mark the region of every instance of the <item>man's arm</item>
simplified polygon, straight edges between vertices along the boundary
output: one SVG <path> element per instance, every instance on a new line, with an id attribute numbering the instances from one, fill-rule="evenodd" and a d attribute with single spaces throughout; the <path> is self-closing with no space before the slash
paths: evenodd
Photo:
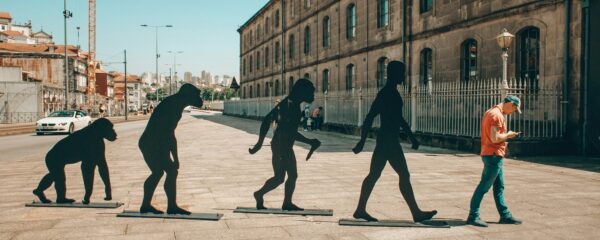
<path id="1" fill-rule="evenodd" d="M 379 101 L 379 97 L 376 97 L 367 115 L 361 128 L 361 138 L 360 140 L 353 149 L 352 149 L 355 154 L 357 154 L 361 152 L 363 148 L 368 134 L 371 130 L 374 119 L 380 112 L 380 106 L 382 103 L 380 99 Z"/>
<path id="2" fill-rule="evenodd" d="M 408 136 L 412 144 L 412 148 L 416 150 L 419 146 L 419 142 L 418 141 L 414 136 L 414 135 L 411 130 L 409 125 L 406 121 L 402 115 L 401 114 L 400 121 L 401 127 L 405 132 Z"/>
<path id="3" fill-rule="evenodd" d="M 276 106 L 268 113 L 263 119 L 260 129 L 259 137 L 258 141 L 253 148 L 249 149 L 249 154 L 253 154 L 260 150 L 261 147 L 267 134 L 271 124 L 274 120 L 275 117 L 278 113 L 277 106 Z"/>
<path id="4" fill-rule="evenodd" d="M 519 135 L 519 133 L 517 132 L 510 131 L 507 133 L 500 133 L 500 131 L 498 127 L 496 126 L 491 126 L 490 131 L 490 140 L 494 143 L 501 143 L 513 138 Z"/>

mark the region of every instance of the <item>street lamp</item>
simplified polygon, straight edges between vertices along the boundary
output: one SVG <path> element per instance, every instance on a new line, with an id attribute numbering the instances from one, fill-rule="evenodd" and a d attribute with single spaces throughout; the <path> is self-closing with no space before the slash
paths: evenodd
<path id="1" fill-rule="evenodd" d="M 159 79 L 158 64 L 158 60 L 160 56 L 158 52 L 158 28 L 170 28 L 174 26 L 172 25 L 152 25 L 142 24 L 141 27 L 151 27 L 155 29 L 155 41 L 156 65 L 155 74 L 156 72 L 156 84 L 159 85 Z M 156 93 L 156 96 L 158 96 L 158 90 L 154 93 Z"/>
<path id="2" fill-rule="evenodd" d="M 511 44 L 514 37 L 514 35 L 510 33 L 504 28 L 502 33 L 497 36 L 496 39 L 499 46 L 501 47 L 503 52 L 501 56 L 503 60 L 503 87 L 504 89 L 508 88 L 507 78 L 508 72 L 507 66 L 508 56 L 508 50 Z"/>

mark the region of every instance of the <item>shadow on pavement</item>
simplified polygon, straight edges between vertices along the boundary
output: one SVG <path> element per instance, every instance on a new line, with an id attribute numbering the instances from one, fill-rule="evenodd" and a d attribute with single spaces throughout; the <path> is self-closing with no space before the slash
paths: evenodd
<path id="1" fill-rule="evenodd" d="M 562 167 L 593 172 L 600 173 L 600 158 L 589 158 L 578 156 L 544 156 L 540 157 L 521 157 L 515 160 L 547 165 Z"/>

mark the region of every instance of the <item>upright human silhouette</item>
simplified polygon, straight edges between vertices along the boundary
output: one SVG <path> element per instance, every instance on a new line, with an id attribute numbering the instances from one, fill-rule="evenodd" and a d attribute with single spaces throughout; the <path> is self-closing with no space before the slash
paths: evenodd
<path id="1" fill-rule="evenodd" d="M 297 81 L 293 86 L 289 96 L 285 98 L 266 115 L 263 120 L 260 129 L 259 139 L 255 146 L 248 151 L 252 154 L 256 153 L 261 148 L 266 135 L 272 122 L 276 121 L 278 124 L 271 142 L 272 156 L 272 163 L 274 176 L 267 180 L 261 189 L 254 193 L 257 209 L 265 209 L 263 196 L 283 183 L 287 173 L 288 177 L 285 183 L 285 195 L 282 207 L 283 210 L 302 211 L 303 209 L 295 205 L 292 201 L 292 196 L 296 185 L 297 175 L 296 159 L 293 149 L 293 145 L 296 140 L 311 145 L 311 148 L 306 158 L 307 162 L 313 153 L 321 144 L 319 140 L 315 139 L 309 139 L 298 132 L 298 127 L 302 119 L 302 113 L 300 105 L 303 102 L 310 103 L 314 101 L 314 94 L 315 88 L 310 80 L 303 78 Z"/>
<path id="2" fill-rule="evenodd" d="M 367 213 L 366 209 L 366 205 L 370 195 L 385 166 L 388 161 L 400 178 L 399 184 L 400 190 L 411 211 L 414 221 L 418 222 L 431 219 L 438 211 L 421 211 L 417 204 L 410 181 L 410 175 L 402 148 L 399 141 L 400 128 L 404 129 L 411 141 L 413 149 L 418 149 L 419 144 L 413 135 L 409 126 L 402 115 L 403 102 L 396 86 L 404 82 L 405 65 L 401 62 L 397 61 L 391 61 L 387 67 L 387 81 L 385 86 L 378 93 L 364 121 L 361 131 L 361 139 L 352 150 L 356 154 L 362 151 L 367 136 L 371 129 L 374 118 L 379 114 L 381 121 L 380 128 L 377 135 L 376 142 L 376 146 L 373 154 L 369 173 L 362 183 L 360 198 L 357 208 L 353 214 L 354 218 L 370 221 L 379 221 Z"/>
<path id="3" fill-rule="evenodd" d="M 54 183 L 57 198 L 56 203 L 72 203 L 76 200 L 66 198 L 66 179 L 64 169 L 67 164 L 73 164 L 81 161 L 81 170 L 84 182 L 85 190 L 85 194 L 83 200 L 83 204 L 89 204 L 91 195 L 93 190 L 94 173 L 97 165 L 101 177 L 105 185 L 105 196 L 104 200 L 111 200 L 112 198 L 109 171 L 105 156 L 105 148 L 104 139 L 111 141 L 116 140 L 117 135 L 113 128 L 113 124 L 109 120 L 104 118 L 100 118 L 88 126 L 64 138 L 54 145 L 52 149 L 48 152 L 45 159 L 46 165 L 49 171 L 40 181 L 37 188 L 33 190 L 33 194 L 37 196 L 42 203 L 50 203 L 51 201 L 45 197 L 44 191 Z"/>
<path id="4" fill-rule="evenodd" d="M 151 171 L 151 175 L 147 179 L 144 184 L 144 195 L 142 204 L 140 208 L 140 213 L 151 213 L 160 214 L 165 213 L 151 205 L 151 200 L 158 183 L 165 172 L 166 174 L 166 179 L 164 183 L 164 189 L 167 196 L 168 203 L 167 214 L 183 214 L 188 215 L 192 213 L 179 207 L 176 202 L 176 183 L 179 166 L 179 160 L 177 148 L 177 141 L 175 135 L 175 130 L 182 115 L 183 109 L 187 106 L 201 107 L 203 102 L 200 96 L 200 90 L 190 84 L 184 84 L 177 93 L 164 99 L 154 110 L 144 131 L 139 141 L 139 147 L 143 155 L 144 159 Z"/>

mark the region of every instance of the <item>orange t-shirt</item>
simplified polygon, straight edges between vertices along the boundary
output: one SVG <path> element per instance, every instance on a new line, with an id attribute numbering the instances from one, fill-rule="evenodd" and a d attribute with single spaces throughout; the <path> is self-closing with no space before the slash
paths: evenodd
<path id="1" fill-rule="evenodd" d="M 481 129 L 481 150 L 480 155 L 485 156 L 494 155 L 503 157 L 505 155 L 507 142 L 493 143 L 490 138 L 490 130 L 492 126 L 497 127 L 502 134 L 507 132 L 506 122 L 501 107 L 498 105 L 490 109 L 485 112 L 482 120 Z"/>

